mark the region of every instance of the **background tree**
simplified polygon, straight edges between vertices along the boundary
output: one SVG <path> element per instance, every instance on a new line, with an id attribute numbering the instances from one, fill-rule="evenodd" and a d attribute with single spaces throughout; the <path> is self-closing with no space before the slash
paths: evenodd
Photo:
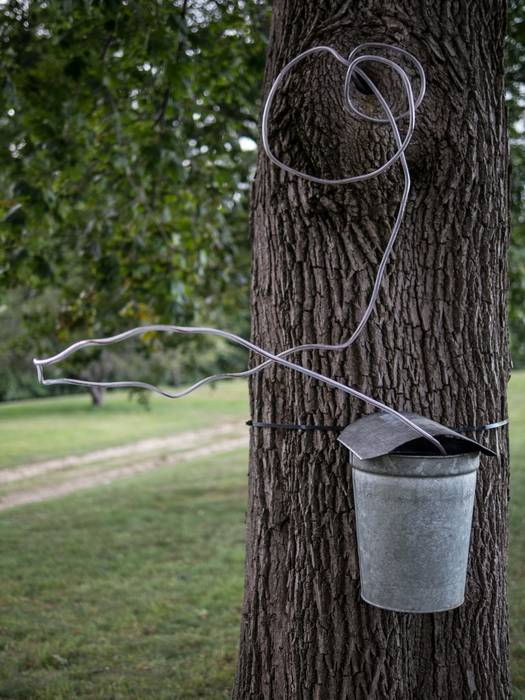
<path id="1" fill-rule="evenodd" d="M 24 308 L 20 326 L 33 340 L 23 343 L 22 354 L 49 353 L 79 337 L 104 335 L 141 323 L 164 322 L 220 324 L 226 318 L 240 333 L 248 330 L 249 239 L 247 225 L 247 193 L 254 160 L 257 102 L 263 63 L 267 9 L 262 0 L 161 3 L 127 2 L 23 2 L 12 0 L 2 5 L 1 41 L 4 108 L 0 117 L 1 189 L 0 271 L 3 289 L 24 289 Z M 99 354 L 89 366 L 89 377 L 110 376 L 114 367 Z M 4 314 L 20 316 L 10 296 Z M 75 359 L 77 372 L 87 365 L 86 356 Z"/>
<path id="2" fill-rule="evenodd" d="M 507 51 L 507 102 L 509 109 L 510 148 L 512 167 L 511 209 L 512 213 L 512 233 L 510 251 L 510 277 L 509 322 L 511 337 L 512 360 L 515 367 L 525 367 L 525 198 L 524 194 L 525 172 L 525 124 L 523 118 L 523 110 L 525 106 L 525 22 L 523 1 L 513 0 L 509 4 Z"/>
<path id="3" fill-rule="evenodd" d="M 364 41 L 385 41 L 404 46 L 422 61 L 428 77 L 428 94 L 418 113 L 417 135 L 407 153 L 413 181 L 407 216 L 375 313 L 362 339 L 348 353 L 302 353 L 301 362 L 338 379 L 353 383 L 400 410 L 414 410 L 451 426 L 479 425 L 505 417 L 509 359 L 506 324 L 508 216 L 508 168 L 503 65 L 506 5 L 500 0 L 476 4 L 406 0 L 396 2 L 285 0 L 275 2 L 264 89 L 287 62 L 304 48 L 327 43 L 344 53 Z M 360 601 L 349 456 L 330 433 L 253 429 L 251 444 L 245 597 L 242 619 L 240 654 L 234 698 L 393 698 L 406 699 L 509 698 L 505 561 L 508 472 L 506 430 L 478 436 L 500 452 L 497 459 L 483 459 L 479 476 L 465 605 L 453 611 L 429 615 L 408 615 L 379 610 Z M 253 340 L 275 351 L 307 342 L 338 342 L 354 328 L 364 308 L 399 198 L 400 178 L 397 172 L 353 187 L 329 187 L 306 182 L 276 168 L 260 154 L 252 201 L 253 257 Z M 326 58 L 314 58 L 298 68 L 276 100 L 271 138 L 279 156 L 299 168 L 328 178 L 369 170 L 394 150 L 388 128 L 354 120 L 342 108 L 343 69 Z M 299 375 L 273 368 L 251 381 L 252 418 L 271 422 L 343 425 L 363 413 L 364 407 Z M 399 110 L 401 93 L 391 72 L 370 68 L 370 74 Z M 364 111 L 374 109 L 374 98 L 356 94 L 358 104 Z"/>

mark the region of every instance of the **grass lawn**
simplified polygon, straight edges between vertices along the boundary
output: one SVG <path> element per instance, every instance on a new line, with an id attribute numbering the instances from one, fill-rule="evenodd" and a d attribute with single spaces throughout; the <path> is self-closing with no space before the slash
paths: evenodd
<path id="1" fill-rule="evenodd" d="M 0 699 L 71 700 L 78 698 L 160 700 L 224 699 L 230 696 L 238 640 L 243 578 L 245 490 L 247 455 L 245 450 L 213 457 L 213 461 L 194 461 L 174 470 L 164 468 L 154 473 L 46 503 L 4 512 L 0 518 Z"/>
<path id="2" fill-rule="evenodd" d="M 509 567 L 509 589 L 512 665 L 514 691 L 513 700 L 525 700 L 525 371 L 514 373 L 509 390 L 509 412 L 511 419 L 511 493 L 509 523 L 510 532 Z"/>
<path id="3" fill-rule="evenodd" d="M 104 700 L 217 700 L 230 697 L 238 638 L 243 579 L 246 454 L 243 450 L 159 470 L 64 498 L 0 513 L 0 699 L 43 700 L 99 699 Z M 525 467 L 525 372 L 516 374 L 511 384 L 512 468 L 510 592 L 514 685 L 514 699 L 525 700 Z M 106 419 L 95 413 L 91 429 L 99 439 L 98 446 L 170 432 L 181 424 L 188 429 L 200 410 L 186 401 L 153 403 L 160 425 L 156 433 L 149 414 L 117 395 L 108 403 Z M 11 447 L 11 465 L 17 461 L 14 445 L 37 438 L 33 427 L 48 422 L 46 402 L 25 403 L 32 412 L 30 426 L 25 426 L 21 402 L 0 408 L 0 423 L 5 416 L 19 435 L 5 434 Z M 219 422 L 228 410 L 232 419 L 244 417 L 247 411 L 244 384 L 223 385 L 207 409 Z M 67 435 L 81 435 L 91 414 L 85 398 L 50 400 L 71 403 L 78 413 L 70 417 L 66 408 L 56 413 L 67 427 L 58 455 L 67 451 Z M 136 428 L 126 434 L 126 409 Z M 54 440 L 43 435 L 51 458 Z M 202 407 L 208 397 L 195 394 Z M 94 443 L 85 441 L 83 449 L 91 449 Z M 121 439 L 104 443 L 112 438 L 117 431 Z"/>
<path id="4" fill-rule="evenodd" d="M 226 422 L 248 420 L 249 414 L 246 383 L 242 380 L 222 382 L 219 391 L 207 386 L 180 400 L 169 400 L 152 393 L 149 411 L 135 399 L 130 401 L 128 391 L 107 391 L 104 406 L 92 407 L 86 393 L 64 397 L 13 402 L 0 404 L 0 468 L 74 454 L 79 454 L 105 447 L 120 445 L 146 438 L 163 436 L 200 427 L 206 427 Z"/>

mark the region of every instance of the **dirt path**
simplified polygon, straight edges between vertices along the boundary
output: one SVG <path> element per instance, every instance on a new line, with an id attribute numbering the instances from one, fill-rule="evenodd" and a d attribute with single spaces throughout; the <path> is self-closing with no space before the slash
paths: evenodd
<path id="1" fill-rule="evenodd" d="M 153 470 L 161 466 L 174 465 L 194 459 L 247 446 L 247 438 L 244 436 L 220 441 L 210 446 L 201 447 L 186 451 L 179 455 L 175 455 L 171 458 L 164 457 L 154 460 L 150 460 L 124 467 L 120 467 L 95 474 L 85 474 L 81 473 L 61 483 L 12 493 L 0 499 L 0 511 L 13 507 L 46 500 L 70 494 L 80 490 L 104 484 L 108 484 L 116 480 Z"/>
<path id="2" fill-rule="evenodd" d="M 64 474 L 64 480 L 57 483 L 32 487 L 26 484 L 22 490 L 12 492 L 0 497 L 0 511 L 26 504 L 43 501 L 73 493 L 77 491 L 112 482 L 119 479 L 150 471 L 162 466 L 174 465 L 194 459 L 245 447 L 249 443 L 246 428 L 237 422 L 216 427 L 187 432 L 163 438 L 148 439 L 122 446 L 94 451 L 86 454 L 34 464 L 24 465 L 17 468 L 0 471 L 0 484 L 7 484 L 65 470 L 75 469 L 74 473 Z M 94 472 L 92 467 L 98 463 L 127 457 L 131 458 L 135 463 Z M 137 455 L 145 458 L 136 461 Z"/>
<path id="3" fill-rule="evenodd" d="M 42 475 L 50 472 L 94 463 L 112 459 L 150 453 L 163 450 L 179 450 L 188 449 L 211 439 L 234 433 L 239 435 L 247 430 L 243 425 L 235 422 L 218 426 L 186 432 L 161 438 L 151 438 L 120 446 L 102 449 L 81 455 L 72 456 L 0 470 L 0 484 L 10 483 Z"/>

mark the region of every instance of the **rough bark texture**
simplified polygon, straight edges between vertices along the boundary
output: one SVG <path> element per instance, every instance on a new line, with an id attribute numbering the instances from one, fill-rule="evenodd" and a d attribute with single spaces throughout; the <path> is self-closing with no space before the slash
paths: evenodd
<path id="1" fill-rule="evenodd" d="M 382 289 L 377 309 L 359 343 L 346 353 L 305 353 L 295 359 L 340 380 L 352 383 L 399 409 L 417 411 L 451 426 L 478 425 L 505 417 L 509 364 L 506 323 L 507 178 L 508 168 L 503 88 L 503 47 L 506 5 L 501 1 L 403 0 L 276 0 L 265 81 L 266 91 L 280 68 L 301 50 L 326 43 L 345 53 L 364 41 L 384 41 L 406 47 L 422 61 L 428 77 L 428 94 L 418 113 L 417 135 L 407 153 L 413 182 L 406 219 Z M 440 699 L 479 698 L 494 700 L 509 697 L 505 564 L 508 475 L 506 429 L 483 434 L 481 439 L 500 452 L 498 458 L 482 460 L 478 484 L 465 605 L 448 613 L 417 615 L 398 614 L 375 609 L 360 600 L 351 476 L 347 454 L 330 433 L 252 429 L 245 594 L 239 663 L 234 692 L 235 700 L 315 698 L 321 700 L 352 698 Z M 261 153 L 253 194 L 253 339 L 272 351 L 307 342 L 338 342 L 349 335 L 363 311 L 399 199 L 401 178 L 398 166 L 381 178 L 358 185 L 331 187 L 312 184 L 277 169 Z M 393 147 L 387 128 L 354 120 L 342 110 L 343 69 L 322 56 L 305 62 L 286 84 L 273 109 L 272 141 L 279 155 L 296 166 L 327 177 L 364 171 L 384 160 Z M 272 367 L 251 382 L 252 418 L 263 421 L 344 425 L 370 409 L 300 375 Z M 392 73 L 370 68 L 370 73 L 391 96 Z M 364 109 L 374 109 L 374 98 L 356 95 Z"/>

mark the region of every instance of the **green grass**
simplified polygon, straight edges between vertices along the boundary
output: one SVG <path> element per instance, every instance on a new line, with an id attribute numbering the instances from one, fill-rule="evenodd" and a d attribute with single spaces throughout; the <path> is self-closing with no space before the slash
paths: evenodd
<path id="1" fill-rule="evenodd" d="M 247 454 L 241 451 L 157 471 L 57 500 L 0 513 L 0 697 L 4 700 L 69 700 L 73 698 L 109 700 L 217 700 L 230 697 L 238 638 L 243 579 L 242 571 Z M 525 419 L 525 371 L 512 377 L 510 396 L 512 473 L 510 519 L 509 583 L 514 699 L 525 700 Z M 12 446 L 36 435 L 34 425 L 45 425 L 54 402 L 78 408 L 74 416 L 62 411 L 67 428 L 60 450 L 66 451 L 72 435 L 80 435 L 85 420 L 105 422 L 78 398 L 26 403 L 32 414 L 28 428 L 23 421 L 22 403 L 0 408 L 0 413 L 20 435 L 5 435 Z M 190 428 L 193 420 L 202 420 L 197 405 L 165 401 L 166 407 L 154 405 L 161 434 L 179 427 Z M 135 423 L 132 439 L 153 434 L 154 425 L 141 426 L 141 420 L 149 422 L 151 416 L 118 395 L 109 402 L 105 420 L 126 423 L 126 410 Z M 207 405 L 208 415 L 220 419 L 228 409 L 232 418 L 245 416 L 246 399 L 243 385 L 230 385 L 214 395 L 217 406 Z M 100 441 L 115 437 L 111 425 L 100 426 Z M 119 442 L 130 437 L 121 424 Z M 208 398 L 202 395 L 201 410 Z M 45 442 L 52 450 L 52 437 Z"/>
<path id="2" fill-rule="evenodd" d="M 180 400 L 171 400 L 152 394 L 149 411 L 135 400 L 130 400 L 127 391 L 109 391 L 104 405 L 96 408 L 91 406 L 89 397 L 85 394 L 0 404 L 0 467 L 11 467 L 21 464 L 81 453 L 105 447 L 115 446 L 150 437 L 157 437 L 245 418 L 249 417 L 246 383 L 242 381 L 222 382 L 219 391 L 207 386 Z"/>
<path id="3" fill-rule="evenodd" d="M 509 392 L 509 412 L 511 419 L 511 494 L 509 518 L 510 539 L 509 546 L 509 593 L 513 682 L 514 690 L 513 699 L 518 700 L 525 700 L 525 501 L 525 371 L 513 374 Z"/>
<path id="4" fill-rule="evenodd" d="M 230 696 L 238 638 L 243 578 L 245 488 L 247 455 L 242 451 L 159 471 L 148 475 L 54 501 L 2 513 L 0 520 L 1 563 L 0 568 L 0 699 L 69 700 L 78 698 L 123 699 L 222 699 Z"/>

